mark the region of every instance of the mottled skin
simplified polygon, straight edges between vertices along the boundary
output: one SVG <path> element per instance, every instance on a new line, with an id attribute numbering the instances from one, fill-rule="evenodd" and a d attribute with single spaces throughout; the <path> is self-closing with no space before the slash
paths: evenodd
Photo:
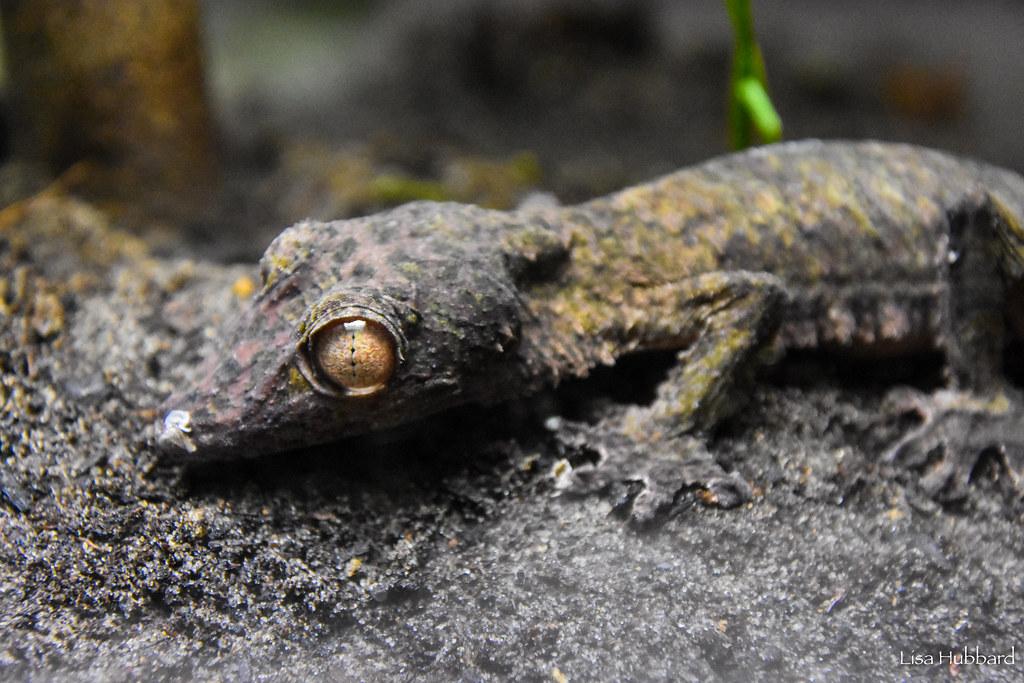
<path id="1" fill-rule="evenodd" d="M 647 440 L 710 428 L 736 405 L 732 388 L 760 362 L 775 337 L 791 348 L 828 348 L 844 353 L 883 355 L 936 348 L 947 352 L 951 385 L 988 396 L 1003 389 L 1000 361 L 1007 319 L 1020 319 L 1021 302 L 1006 295 L 1024 276 L 1024 180 L 1013 173 L 902 144 L 806 142 L 766 147 L 717 159 L 579 206 L 505 213 L 464 205 L 418 202 L 362 219 L 293 225 L 275 240 L 262 259 L 263 288 L 223 338 L 223 354 L 210 360 L 198 385 L 168 400 L 165 408 L 188 411 L 190 431 L 167 427 L 162 438 L 176 454 L 193 449 L 195 457 L 242 456 L 291 449 L 394 426 L 467 402 L 493 402 L 529 394 L 641 349 L 681 349 L 680 362 L 660 388 L 654 405 L 634 410 L 621 432 Z M 366 310 L 395 329 L 402 359 L 386 390 L 370 397 L 326 396 L 315 391 L 296 368 L 296 344 L 312 321 L 341 311 Z"/>

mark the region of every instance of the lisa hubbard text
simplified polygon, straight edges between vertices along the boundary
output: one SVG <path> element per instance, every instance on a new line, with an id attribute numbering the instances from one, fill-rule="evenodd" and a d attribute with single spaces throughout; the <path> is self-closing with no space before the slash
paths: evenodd
<path id="1" fill-rule="evenodd" d="M 945 663 L 970 664 L 1003 665 L 1015 665 L 1015 646 L 1011 646 L 1010 652 L 1001 654 L 986 654 L 980 652 L 980 647 L 976 646 L 972 649 L 966 646 L 961 651 L 945 650 L 935 654 L 929 653 L 915 653 L 907 654 L 901 650 L 899 664 L 907 666 L 941 664 Z"/>

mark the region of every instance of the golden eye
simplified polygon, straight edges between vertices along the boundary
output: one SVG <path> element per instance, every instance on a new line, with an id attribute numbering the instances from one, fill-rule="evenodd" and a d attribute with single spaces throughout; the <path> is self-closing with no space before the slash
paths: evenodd
<path id="1" fill-rule="evenodd" d="M 316 365 L 323 377 L 342 389 L 349 395 L 371 395 L 384 389 L 394 373 L 398 359 L 395 340 L 391 333 L 380 323 L 364 318 L 354 317 L 347 319 L 342 319 L 331 325 L 318 330 L 312 340 L 312 354 Z"/>
<path id="2" fill-rule="evenodd" d="M 410 319 L 407 308 L 384 293 L 357 291 L 331 292 L 311 306 L 298 324 L 294 360 L 294 366 L 315 392 L 324 396 L 335 398 L 368 396 L 380 393 L 391 383 L 405 359 L 406 339 L 402 326 L 393 321 Z"/>

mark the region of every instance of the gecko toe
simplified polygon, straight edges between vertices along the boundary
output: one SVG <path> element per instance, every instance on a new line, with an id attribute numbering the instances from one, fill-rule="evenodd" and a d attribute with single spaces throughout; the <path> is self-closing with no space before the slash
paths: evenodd
<path id="1" fill-rule="evenodd" d="M 945 389 L 930 396 L 916 395 L 910 403 L 902 403 L 918 415 L 921 422 L 882 453 L 882 461 L 920 473 L 918 484 L 927 495 L 941 502 L 955 502 L 966 497 L 981 463 L 993 461 L 986 455 L 994 455 L 1004 479 L 1016 496 L 1022 495 L 1021 480 L 1024 451 L 1024 410 L 1016 397 L 1004 390 L 987 397 Z"/>
<path id="2" fill-rule="evenodd" d="M 582 495 L 597 493 L 610 494 L 614 511 L 624 517 L 635 527 L 648 528 L 664 522 L 686 492 L 693 492 L 695 500 L 706 505 L 729 508 L 743 504 L 752 498 L 751 486 L 738 474 L 725 472 L 701 441 L 693 437 L 680 437 L 650 442 L 638 442 L 618 430 L 601 425 L 561 422 L 553 432 L 564 456 L 552 472 L 559 491 Z M 571 464 L 574 459 L 581 464 Z"/>

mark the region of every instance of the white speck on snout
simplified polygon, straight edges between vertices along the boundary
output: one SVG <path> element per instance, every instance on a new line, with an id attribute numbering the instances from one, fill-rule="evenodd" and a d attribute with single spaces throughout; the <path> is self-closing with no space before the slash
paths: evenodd
<path id="1" fill-rule="evenodd" d="M 545 420 L 544 425 L 545 429 L 552 432 L 557 431 L 562 428 L 563 424 L 563 419 L 559 416 L 550 416 Z"/>
<path id="2" fill-rule="evenodd" d="M 190 453 L 195 452 L 196 446 L 189 435 L 192 431 L 191 422 L 191 415 L 189 411 L 181 410 L 170 410 L 163 420 L 163 429 L 157 441 L 162 445 L 176 446 L 185 450 Z"/>
<path id="3" fill-rule="evenodd" d="M 567 489 L 573 484 L 573 467 L 567 459 L 563 458 L 555 462 L 552 467 L 550 475 L 554 481 L 555 487 L 559 491 Z"/>
<path id="4" fill-rule="evenodd" d="M 191 416 L 188 411 L 180 410 L 171 410 L 164 418 L 164 430 L 178 430 L 186 433 L 191 432 L 191 423 L 190 425 Z"/>

